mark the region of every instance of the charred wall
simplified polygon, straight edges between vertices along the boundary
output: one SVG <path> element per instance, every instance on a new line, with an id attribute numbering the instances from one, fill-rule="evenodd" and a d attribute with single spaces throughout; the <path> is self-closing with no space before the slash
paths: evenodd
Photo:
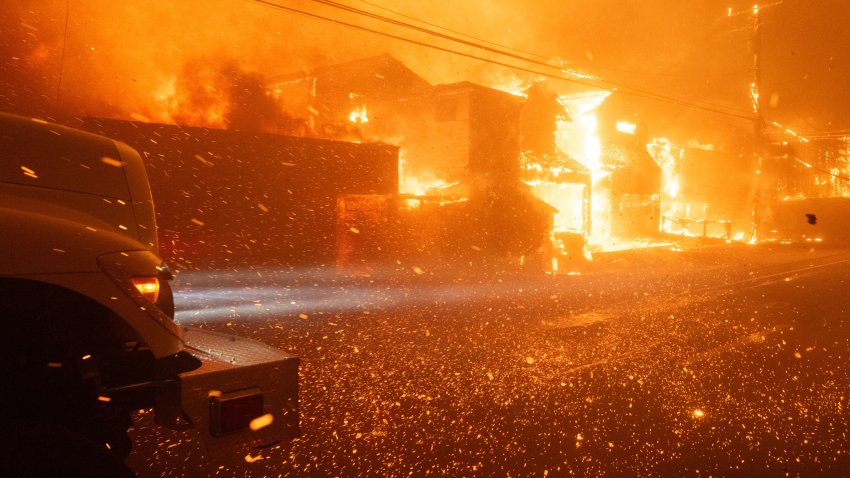
<path id="1" fill-rule="evenodd" d="M 86 129 L 123 141 L 139 151 L 145 162 L 156 207 L 163 258 L 178 267 L 192 269 L 244 266 L 313 266 L 334 264 L 336 254 L 337 197 L 348 194 L 396 195 L 398 180 L 398 148 L 381 144 L 360 144 L 265 134 L 88 118 Z"/>

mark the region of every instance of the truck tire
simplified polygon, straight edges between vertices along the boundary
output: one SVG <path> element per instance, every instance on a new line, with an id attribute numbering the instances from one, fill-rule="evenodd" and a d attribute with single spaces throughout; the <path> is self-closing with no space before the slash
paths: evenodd
<path id="1" fill-rule="evenodd" d="M 66 290 L 33 282 L 0 279 L 0 322 L 3 328 L 0 334 L 0 387 L 0 419 L 7 430 L 16 430 L 23 444 L 1 448 L 15 450 L 26 456 L 27 447 L 37 447 L 39 439 L 46 441 L 39 454 L 44 465 L 65 464 L 73 468 L 77 460 L 102 459 L 105 466 L 116 460 L 120 464 L 129 453 L 131 444 L 126 431 L 132 424 L 129 410 L 101 395 L 105 385 L 103 372 L 119 361 L 125 350 L 124 341 L 112 334 L 114 326 L 108 312 L 85 298 Z M 72 438 L 77 444 L 55 443 L 48 432 Z"/>
<path id="2" fill-rule="evenodd" d="M 33 421 L 26 424 L 19 422 L 5 429 L 0 436 L 0 476 L 17 477 L 39 477 L 127 478 L 136 477 L 135 473 L 120 459 L 102 444 L 90 439 L 87 435 L 70 430 L 55 423 Z"/>

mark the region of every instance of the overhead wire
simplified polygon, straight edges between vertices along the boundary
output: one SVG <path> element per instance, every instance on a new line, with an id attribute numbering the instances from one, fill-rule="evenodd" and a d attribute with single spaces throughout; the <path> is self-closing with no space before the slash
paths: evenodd
<path id="1" fill-rule="evenodd" d="M 632 86 L 581 73 L 571 70 L 565 70 L 563 66 L 557 66 L 545 61 L 542 61 L 473 42 L 435 31 L 354 7 L 331 0 L 312 0 L 313 2 L 332 7 L 405 28 L 411 29 L 457 43 L 527 62 L 540 66 L 557 69 L 559 72 L 591 79 L 623 93 L 677 103 L 684 106 L 688 106 L 719 113 L 721 109 L 737 115 L 747 114 L 734 108 L 664 95 Z M 573 81 L 573 79 L 559 76 L 558 78 L 567 81 Z M 427 22 L 411 17 L 419 22 L 427 24 Z M 746 118 L 751 119 L 748 113 Z"/>
<path id="2" fill-rule="evenodd" d="M 526 55 L 536 57 L 547 60 L 550 58 L 546 56 L 514 48 L 484 39 L 455 30 L 441 26 L 437 24 L 426 21 L 380 5 L 366 0 L 358 0 L 359 2 L 370 6 L 393 14 L 397 16 L 411 20 L 461 36 L 507 50 Z"/>
<path id="3" fill-rule="evenodd" d="M 607 84 L 615 90 L 628 95 L 658 100 L 693 108 L 700 109 L 718 114 L 749 120 L 755 119 L 752 115 L 733 108 L 716 105 L 701 104 L 679 98 L 669 97 L 652 92 L 642 90 L 601 79 L 595 81 L 564 76 L 568 72 L 556 66 L 510 53 L 501 52 L 491 47 L 477 46 L 472 42 L 460 39 L 460 43 L 472 43 L 471 46 L 542 66 L 560 69 L 558 74 L 550 73 L 473 54 L 445 47 L 338 19 L 312 12 L 283 5 L 267 0 L 246 0 L 261 5 L 299 15 L 321 20 L 393 39 L 428 48 L 528 73 L 558 80 L 566 81 L 595 88 L 600 88 L 600 83 Z M 327 0 L 312 0 L 329 6 L 333 6 Z M 449 35 L 434 32 L 436 36 L 444 37 Z M 343 5 L 343 9 L 354 8 Z M 417 29 L 422 28 L 413 26 Z"/>
<path id="4" fill-rule="evenodd" d="M 833 177 L 840 180 L 846 181 L 850 181 L 850 177 L 845 176 L 837 174 L 815 166 L 795 156 L 789 157 L 803 165 L 807 168 Z"/>

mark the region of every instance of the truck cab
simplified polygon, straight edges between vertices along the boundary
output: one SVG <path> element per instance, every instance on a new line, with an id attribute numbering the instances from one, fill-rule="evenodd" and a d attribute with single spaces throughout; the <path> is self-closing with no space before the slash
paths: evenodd
<path id="1" fill-rule="evenodd" d="M 173 428 L 199 427 L 210 447 L 263 446 L 298 434 L 298 359 L 257 341 L 180 326 L 176 321 L 170 281 L 175 277 L 158 254 L 156 215 L 143 160 L 133 148 L 108 138 L 40 120 L 0 113 L 0 321 L 0 363 L 4 393 L 0 394 L 0 411 L 8 432 L 0 444 L 0 462 L 30 467 L 38 463 L 43 474 L 79 472 L 84 476 L 105 466 L 108 476 L 132 475 L 122 464 L 131 447 L 127 434 L 133 410 L 154 408 L 157 423 Z M 10 477 L 24 469 L 11 468 L 0 473 Z M 36 463 L 21 458 L 37 451 Z"/>

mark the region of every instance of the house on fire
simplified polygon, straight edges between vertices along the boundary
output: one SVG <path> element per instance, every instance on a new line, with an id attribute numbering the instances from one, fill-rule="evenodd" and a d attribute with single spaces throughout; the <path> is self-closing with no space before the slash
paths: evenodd
<path id="1" fill-rule="evenodd" d="M 609 173 L 605 186 L 610 192 L 611 210 L 611 236 L 624 238 L 633 237 L 652 237 L 658 234 L 661 220 L 660 205 L 661 180 L 662 176 L 660 167 L 650 155 L 647 149 L 648 139 L 646 124 L 635 113 L 629 99 L 620 93 L 614 93 L 605 100 L 596 112 L 601 153 L 600 162 L 603 169 Z"/>
<path id="2" fill-rule="evenodd" d="M 520 123 L 524 98 L 468 82 L 432 86 L 392 57 L 385 55 L 276 78 L 269 85 L 269 92 L 277 98 L 282 109 L 291 115 L 306 114 L 314 136 L 352 141 L 377 141 L 399 146 L 399 227 L 406 247 L 396 253 L 401 260 L 415 260 L 434 256 L 457 263 L 494 263 L 503 259 L 523 261 L 547 243 L 555 209 L 535 197 L 520 180 Z M 351 205 L 340 204 L 340 211 L 357 211 L 358 218 L 380 217 L 365 211 L 367 201 L 353 197 Z M 375 227 L 358 227 L 351 218 L 344 219 L 363 239 L 362 230 Z"/>
<path id="3" fill-rule="evenodd" d="M 281 109 L 293 117 L 305 119 L 308 126 L 307 136 L 338 140 L 363 141 L 366 127 L 374 128 L 375 124 L 390 128 L 396 120 L 395 100 L 429 90 L 431 85 L 393 57 L 382 55 L 290 74 L 270 79 L 267 85 L 267 92 L 276 99 Z M 381 130 L 372 133 L 372 137 L 381 134 Z"/>
<path id="4" fill-rule="evenodd" d="M 758 239 L 780 242 L 814 242 L 835 243 L 850 240 L 850 230 L 847 226 L 850 217 L 850 136 L 840 136 L 793 141 L 783 132 L 767 138 L 770 142 L 766 152 L 762 170 L 759 201 L 756 205 L 755 226 Z"/>

